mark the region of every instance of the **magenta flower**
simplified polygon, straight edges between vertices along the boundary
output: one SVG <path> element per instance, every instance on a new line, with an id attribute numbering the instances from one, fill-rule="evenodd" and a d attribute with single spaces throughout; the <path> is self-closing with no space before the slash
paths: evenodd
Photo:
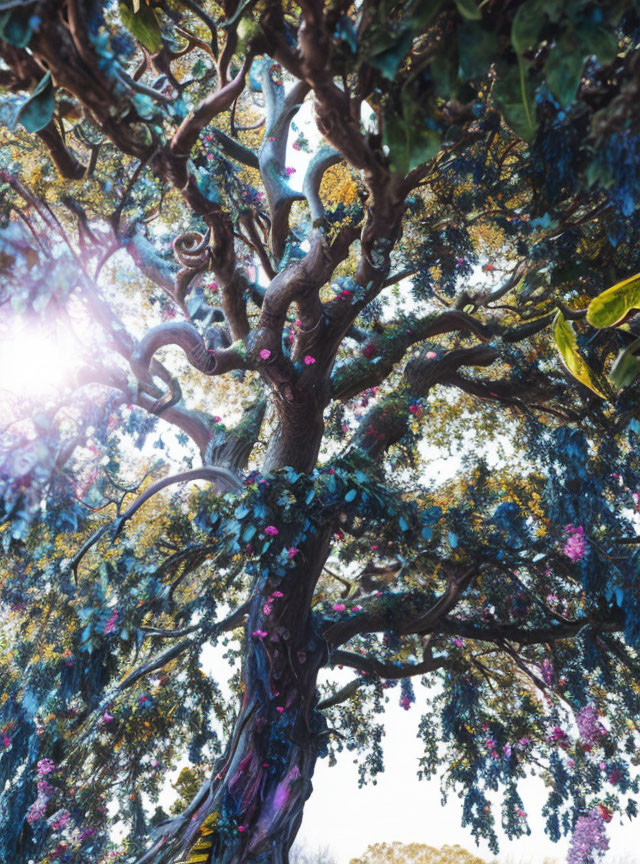
<path id="1" fill-rule="evenodd" d="M 113 721 L 114 717 L 106 711 L 105 711 L 102 718 L 104 723 L 106 724 Z"/>
<path id="2" fill-rule="evenodd" d="M 437 353 L 431 350 L 427 352 L 426 353 L 426 358 L 429 359 L 434 359 L 437 357 Z"/>
<path id="3" fill-rule="evenodd" d="M 332 606 L 333 610 L 337 612 L 342 612 L 346 610 L 346 605 L 342 603 L 337 603 Z"/>
<path id="4" fill-rule="evenodd" d="M 352 611 L 357 612 L 364 610 L 362 609 L 364 608 L 360 605 L 356 605 L 352 607 Z"/>
<path id="5" fill-rule="evenodd" d="M 574 562 L 581 560 L 585 553 L 586 549 L 586 542 L 584 536 L 584 530 L 582 526 L 567 525 L 566 530 L 569 535 L 563 548 L 563 553 Z"/>
<path id="6" fill-rule="evenodd" d="M 118 616 L 118 611 L 115 607 L 106 625 L 104 630 L 105 634 L 109 634 L 113 632 L 116 628 L 116 623 Z"/>
<path id="7" fill-rule="evenodd" d="M 261 356 L 261 359 L 266 360 L 271 356 L 271 354 L 270 350 L 265 348 L 266 349 L 262 349 L 259 353 L 260 358 Z"/>
<path id="8" fill-rule="evenodd" d="M 277 590 L 273 592 L 272 593 L 272 597 L 278 599 L 282 598 L 285 596 L 284 595 L 281 591 Z"/>
<path id="9" fill-rule="evenodd" d="M 305 355 L 304 360 L 305 365 L 313 365 L 316 361 L 314 357 L 310 355 Z"/>
<path id="10" fill-rule="evenodd" d="M 56 765 L 51 759 L 45 758 L 37 762 L 37 771 L 39 775 L 47 775 L 51 773 L 56 770 Z"/>
<path id="11" fill-rule="evenodd" d="M 258 629 L 254 631 L 253 630 L 252 636 L 253 638 L 258 639 L 263 639 L 267 637 L 267 633 L 268 632 Z"/>
<path id="12" fill-rule="evenodd" d="M 3 737 L 3 745 L 6 749 L 7 748 L 11 745 L 11 739 L 8 735 L 4 734 Z"/>
<path id="13" fill-rule="evenodd" d="M 293 558 L 298 554 L 299 550 L 295 547 L 290 547 L 288 551 L 288 555 L 291 560 Z"/>
<path id="14" fill-rule="evenodd" d="M 68 825 L 71 817 L 67 810 L 63 810 L 58 813 L 55 819 L 51 822 L 51 826 L 54 831 L 57 831 L 62 829 Z"/>
<path id="15" fill-rule="evenodd" d="M 294 175 L 292 174 L 296 173 L 296 169 L 292 167 L 287 167 L 285 170 L 286 175 L 289 176 Z"/>
<path id="16" fill-rule="evenodd" d="M 264 529 L 264 533 L 270 536 L 276 536 L 279 534 L 279 530 L 274 526 L 273 525 L 269 525 Z"/>
<path id="17" fill-rule="evenodd" d="M 29 808 L 27 812 L 27 821 L 31 824 L 40 819 L 45 815 L 48 799 L 39 795 Z"/>

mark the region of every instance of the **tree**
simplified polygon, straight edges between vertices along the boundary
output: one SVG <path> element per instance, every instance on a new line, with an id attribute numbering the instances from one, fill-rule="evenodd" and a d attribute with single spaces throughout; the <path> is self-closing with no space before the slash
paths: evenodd
<path id="1" fill-rule="evenodd" d="M 0 18 L 3 225 L 0 240 L 3 317 L 44 371 L 58 349 L 41 335 L 47 327 L 72 335 L 79 346 L 74 378 L 48 398 L 6 397 L 0 484 L 2 491 L 1 829 L 3 862 L 101 860 L 284 863 L 300 825 L 317 758 L 358 749 L 363 781 L 382 770 L 381 719 L 388 690 L 398 684 L 405 709 L 414 701 L 412 678 L 433 684 L 421 724 L 424 777 L 437 773 L 463 796 L 462 821 L 496 847 L 495 814 L 510 837 L 529 832 L 518 783 L 533 772 L 548 784 L 547 829 L 554 839 L 575 829 L 572 861 L 588 862 L 606 846 L 606 821 L 636 814 L 639 614 L 637 509 L 639 492 L 636 317 L 640 245 L 637 3 L 527 0 L 375 2 L 148 0 L 6 0 Z M 231 696 L 200 669 L 201 650 L 222 640 L 236 666 Z M 459 453 L 455 477 L 441 482 L 425 442 Z M 177 800 L 169 815 L 161 793 L 171 775 Z"/>
<path id="2" fill-rule="evenodd" d="M 396 842 L 390 844 L 384 843 L 370 845 L 360 858 L 352 860 L 351 864 L 404 864 L 485 864 L 484 860 L 474 855 L 458 845 L 452 846 L 445 846 L 439 849 L 421 844 L 404 844 Z"/>

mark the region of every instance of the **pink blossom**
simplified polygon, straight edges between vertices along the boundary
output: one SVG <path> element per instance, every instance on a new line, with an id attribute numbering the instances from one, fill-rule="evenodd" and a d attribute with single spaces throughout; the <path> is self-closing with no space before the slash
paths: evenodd
<path id="1" fill-rule="evenodd" d="M 599 713 L 597 707 L 593 705 L 587 705 L 578 712 L 576 716 L 576 721 L 582 742 L 588 746 L 592 746 L 598 743 L 601 738 L 607 735 L 607 731 L 598 719 Z"/>
<path id="2" fill-rule="evenodd" d="M 305 355 L 304 360 L 305 365 L 313 365 L 316 361 L 314 357 L 310 355 Z"/>
<path id="3" fill-rule="evenodd" d="M 105 711 L 103 715 L 103 721 L 105 724 L 110 722 L 113 721 L 114 717 L 106 711 Z"/>
<path id="4" fill-rule="evenodd" d="M 292 167 L 287 167 L 285 170 L 285 174 L 288 176 L 290 176 L 296 173 L 296 169 Z"/>
<path id="5" fill-rule="evenodd" d="M 11 743 L 11 739 L 8 735 L 4 734 L 3 737 L 3 745 L 6 749 L 7 748 L 9 747 Z"/>
<path id="6" fill-rule="evenodd" d="M 54 831 L 60 830 L 68 825 L 71 817 L 67 810 L 62 810 L 51 823 L 51 826 Z"/>
<path id="7" fill-rule="evenodd" d="M 237 828 L 238 832 L 242 832 L 246 831 L 246 826 L 242 825 L 238 825 Z"/>
<path id="8" fill-rule="evenodd" d="M 268 616 L 272 613 L 272 605 L 271 601 L 267 601 L 263 606 L 263 613 Z"/>
<path id="9" fill-rule="evenodd" d="M 221 417 L 217 416 L 214 416 L 213 418 L 213 422 L 216 423 L 220 423 L 221 421 Z"/>
<path id="10" fill-rule="evenodd" d="M 283 713 L 285 709 L 285 708 L 281 706 L 277 706 L 276 710 L 280 713 Z"/>
<path id="11" fill-rule="evenodd" d="M 269 525 L 264 529 L 264 533 L 270 536 L 276 536 L 279 534 L 279 530 L 274 526 L 273 525 Z"/>
<path id="12" fill-rule="evenodd" d="M 299 550 L 295 547 L 290 547 L 288 551 L 288 555 L 291 559 L 293 558 L 298 554 Z"/>
<path id="13" fill-rule="evenodd" d="M 284 595 L 281 591 L 277 590 L 275 590 L 271 595 L 273 598 L 280 599 L 284 597 Z"/>
<path id="14" fill-rule="evenodd" d="M 258 629 L 254 631 L 253 630 L 252 637 L 258 639 L 263 639 L 267 637 L 267 632 L 259 629 Z"/>
<path id="15" fill-rule="evenodd" d="M 437 353 L 431 350 L 427 352 L 426 353 L 426 358 L 429 359 L 434 359 L 437 357 Z"/>
<path id="16" fill-rule="evenodd" d="M 51 773 L 56 770 L 56 765 L 51 759 L 45 758 L 37 762 L 37 771 L 39 775 L 47 775 Z"/>
<path id="17" fill-rule="evenodd" d="M 31 824 L 40 819 L 45 815 L 48 799 L 39 795 L 29 808 L 27 812 L 27 821 Z"/>
<path id="18" fill-rule="evenodd" d="M 569 535 L 563 548 L 563 553 L 574 562 L 581 560 L 585 553 L 586 549 L 586 544 L 584 536 L 584 530 L 582 526 L 567 525 L 566 530 Z"/>
<path id="19" fill-rule="evenodd" d="M 104 630 L 105 634 L 109 634 L 113 632 L 116 628 L 116 623 L 118 616 L 118 611 L 115 607 L 106 625 Z"/>
<path id="20" fill-rule="evenodd" d="M 266 360 L 271 356 L 271 352 L 270 350 L 265 348 L 260 351 L 259 354 L 261 358 L 261 359 Z"/>
<path id="21" fill-rule="evenodd" d="M 342 612 L 346 610 L 346 608 L 345 604 L 341 603 L 337 603 L 332 606 L 333 610 L 337 612 Z"/>
<path id="22" fill-rule="evenodd" d="M 363 607 L 360 605 L 356 605 L 352 607 L 352 611 L 357 612 L 362 611 Z"/>

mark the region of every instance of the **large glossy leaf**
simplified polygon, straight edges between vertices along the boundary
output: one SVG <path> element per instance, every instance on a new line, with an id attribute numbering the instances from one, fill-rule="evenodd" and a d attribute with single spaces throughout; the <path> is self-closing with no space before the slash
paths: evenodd
<path id="1" fill-rule="evenodd" d="M 610 379 L 616 387 L 621 388 L 628 386 L 640 373 L 640 360 L 637 355 L 640 351 L 640 340 L 635 340 L 632 344 L 628 345 L 626 349 L 622 350 L 618 355 L 609 374 Z"/>
<path id="2" fill-rule="evenodd" d="M 562 40 L 552 49 L 544 67 L 545 80 L 553 94 L 562 106 L 568 106 L 574 99 L 581 79 L 581 75 L 584 64 L 582 52 L 577 45 L 567 38 Z"/>
<path id="3" fill-rule="evenodd" d="M 628 279 L 616 284 L 599 295 L 591 301 L 587 313 L 587 319 L 590 324 L 597 328 L 611 327 L 622 321 L 632 309 L 640 309 L 640 274 L 636 274 Z"/>
<path id="4" fill-rule="evenodd" d="M 578 350 L 575 334 L 571 325 L 564 317 L 562 313 L 558 312 L 554 324 L 553 335 L 559 352 L 564 364 L 571 375 L 592 391 L 601 397 L 606 398 L 596 384 L 595 377 L 592 371 Z"/>
<path id="5" fill-rule="evenodd" d="M 463 17 L 470 20 L 479 20 L 481 17 L 481 12 L 474 1 L 475 0 L 455 0 L 458 10 Z"/>
<path id="6" fill-rule="evenodd" d="M 55 108 L 55 92 L 50 73 L 46 73 L 31 95 L 21 107 L 16 117 L 17 122 L 21 123 L 29 132 L 37 132 L 47 126 L 52 119 Z"/>
<path id="7" fill-rule="evenodd" d="M 152 54 L 159 52 L 162 48 L 162 32 L 155 11 L 145 4 L 140 4 L 137 11 L 124 3 L 120 3 L 119 10 L 122 23 L 135 39 L 139 42 Z"/>

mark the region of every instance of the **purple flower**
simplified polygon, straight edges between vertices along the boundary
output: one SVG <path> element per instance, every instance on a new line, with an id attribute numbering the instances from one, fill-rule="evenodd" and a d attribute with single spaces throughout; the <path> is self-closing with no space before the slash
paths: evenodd
<path id="1" fill-rule="evenodd" d="M 592 705 L 587 705 L 578 712 L 576 716 L 576 720 L 580 737 L 583 743 L 590 747 L 598 743 L 602 737 L 606 736 L 607 732 L 598 719 L 599 712 L 596 706 Z"/>
<path id="2" fill-rule="evenodd" d="M 269 525 L 264 529 L 264 533 L 270 536 L 275 536 L 279 534 L 279 530 L 274 526 L 273 525 Z"/>
<path id="3" fill-rule="evenodd" d="M 581 560 L 585 553 L 586 549 L 586 542 L 584 536 L 584 530 L 582 526 L 567 525 L 566 530 L 569 535 L 563 548 L 563 553 L 574 562 Z"/>
<path id="4" fill-rule="evenodd" d="M 27 812 L 27 821 L 31 824 L 40 819 L 45 815 L 48 799 L 39 795 L 29 808 Z"/>
<path id="5" fill-rule="evenodd" d="M 56 765 L 51 759 L 45 758 L 37 762 L 37 771 L 39 775 L 46 775 L 51 773 L 56 770 Z"/>
<path id="6" fill-rule="evenodd" d="M 270 350 L 265 348 L 266 349 L 262 349 L 259 353 L 261 359 L 266 360 L 271 356 L 271 352 Z"/>
<path id="7" fill-rule="evenodd" d="M 568 864 L 594 864 L 610 846 L 606 835 L 605 818 L 600 808 L 594 808 L 586 815 L 579 817 L 574 828 L 571 844 L 567 858 Z"/>

